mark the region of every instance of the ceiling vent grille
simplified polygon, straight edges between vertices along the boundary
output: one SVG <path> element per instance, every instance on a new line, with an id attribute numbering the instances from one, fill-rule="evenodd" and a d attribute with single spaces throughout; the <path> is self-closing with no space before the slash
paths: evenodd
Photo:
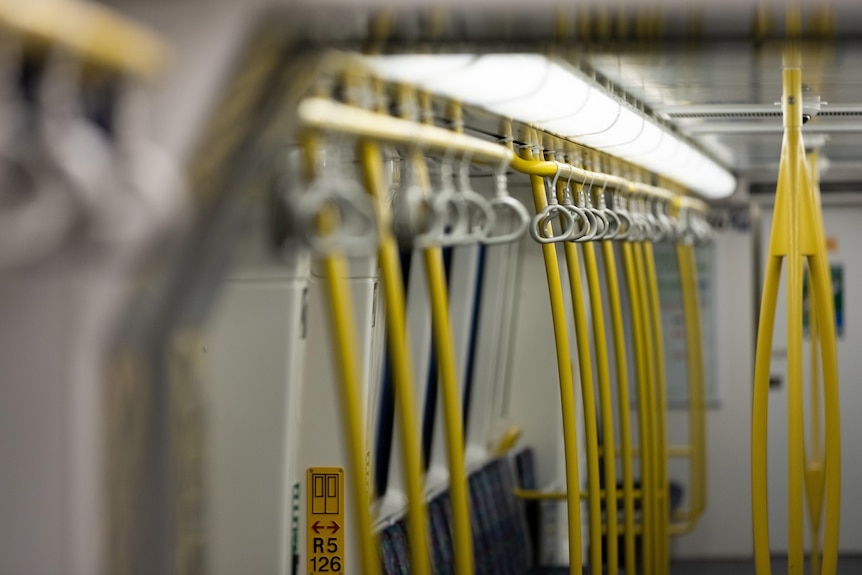
<path id="1" fill-rule="evenodd" d="M 782 117 L 782 111 L 778 105 L 748 106 L 720 105 L 703 105 L 699 106 L 676 106 L 657 110 L 658 114 L 669 120 L 684 121 L 688 120 L 725 121 L 749 121 L 777 119 Z M 862 118 L 862 104 L 840 105 L 831 106 L 824 104 L 816 115 L 822 118 Z"/>

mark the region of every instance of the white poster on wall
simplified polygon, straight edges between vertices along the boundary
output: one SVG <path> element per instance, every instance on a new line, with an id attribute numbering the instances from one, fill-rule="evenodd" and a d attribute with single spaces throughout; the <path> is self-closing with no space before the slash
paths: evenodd
<path id="1" fill-rule="evenodd" d="M 688 386 L 687 337 L 679 269 L 675 244 L 662 243 L 653 245 L 659 289 L 666 368 L 667 402 L 669 406 L 686 406 L 688 401 Z M 719 400 L 715 370 L 715 329 L 713 300 L 714 271 L 713 245 L 708 244 L 695 247 L 698 282 L 704 369 L 705 401 L 714 406 Z"/>

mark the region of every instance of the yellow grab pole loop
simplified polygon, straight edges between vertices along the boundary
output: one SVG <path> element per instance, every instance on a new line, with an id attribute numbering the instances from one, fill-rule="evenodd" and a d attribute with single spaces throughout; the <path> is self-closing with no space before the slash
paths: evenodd
<path id="1" fill-rule="evenodd" d="M 820 561 L 821 551 L 820 536 L 826 480 L 826 475 L 821 440 L 821 418 L 819 352 L 820 329 L 816 305 L 809 305 L 809 331 L 811 352 L 810 409 L 811 416 L 810 427 L 810 448 L 805 458 L 805 483 L 809 514 L 811 543 L 810 556 L 812 575 L 820 575 Z M 819 211 L 820 200 L 819 179 L 819 152 L 813 151 L 808 153 L 810 172 L 810 184 L 813 197 Z M 811 273 L 809 260 L 809 302 L 814 302 L 816 297 L 814 283 Z M 825 254 L 825 240 L 821 230 L 818 241 Z M 831 276 L 827 274 L 829 293 L 831 294 Z M 822 221 L 822 215 L 818 214 L 818 221 Z"/>
<path id="2" fill-rule="evenodd" d="M 617 401 L 618 405 L 622 466 L 624 535 L 625 555 L 625 573 L 635 573 L 635 499 L 631 426 L 628 371 L 623 318 L 614 250 L 613 245 L 610 241 L 603 241 L 602 246 L 614 346 L 614 351 L 617 381 Z"/>
<path id="3" fill-rule="evenodd" d="M 578 360 L 584 415 L 584 424 L 586 440 L 588 482 L 588 495 L 590 546 L 590 568 L 592 575 L 602 575 L 602 522 L 596 409 L 586 314 L 584 302 L 579 258 L 576 244 L 564 240 L 563 244 L 573 308 L 574 322 Z M 564 201 L 563 182 L 557 182 L 556 192 L 559 202 Z"/>
<path id="4" fill-rule="evenodd" d="M 616 575 L 618 571 L 618 529 L 616 457 L 616 446 L 614 434 L 614 418 L 607 350 L 607 343 L 599 277 L 594 244 L 586 241 L 582 246 L 589 292 L 599 387 L 599 400 L 601 411 L 604 454 L 603 459 L 604 468 L 606 524 L 607 528 L 607 556 L 605 560 L 608 575 Z"/>
<path id="5" fill-rule="evenodd" d="M 386 326 L 389 357 L 392 363 L 393 385 L 401 438 L 403 470 L 407 494 L 407 523 L 409 539 L 411 573 L 431 575 L 429 546 L 427 536 L 427 519 L 424 497 L 419 437 L 414 394 L 413 373 L 407 338 L 404 288 L 402 284 L 397 244 L 389 229 L 382 225 L 378 256 L 386 308 Z M 383 164 L 378 145 L 367 141 L 360 141 L 359 148 L 366 189 L 377 201 L 379 215 L 385 213 L 385 193 L 382 172 Z M 380 217 L 378 221 L 385 222 L 386 218 Z"/>
<path id="6" fill-rule="evenodd" d="M 634 245 L 624 241 L 622 248 L 625 272 L 631 310 L 632 331 L 635 349 L 636 379 L 638 394 L 638 416 L 641 488 L 644 495 L 642 499 L 642 573 L 647 574 L 655 573 L 653 559 L 655 544 L 653 540 L 654 534 L 654 484 L 652 478 L 652 469 L 654 461 L 652 435 L 651 431 L 652 423 L 650 413 L 652 404 L 649 391 L 649 380 L 641 295 L 641 283 L 636 268 Z"/>
<path id="7" fill-rule="evenodd" d="M 689 488 L 691 492 L 690 502 L 687 510 L 676 513 L 673 517 L 683 519 L 684 523 L 671 525 L 671 533 L 676 534 L 691 533 L 704 509 L 705 493 L 705 439 L 703 397 L 703 374 L 697 276 L 693 245 L 679 243 L 676 247 L 684 311 L 686 335 L 688 388 L 689 448 L 685 454 L 689 459 Z M 668 453 L 669 457 L 674 455 L 674 448 L 669 448 Z"/>
<path id="8" fill-rule="evenodd" d="M 699 285 L 695 251 L 693 246 L 687 246 L 686 252 L 687 256 L 689 291 L 692 297 L 691 308 L 691 330 L 692 336 L 689 340 L 694 351 L 694 357 L 696 370 L 694 374 L 696 379 L 693 388 L 696 399 L 696 416 L 694 449 L 696 453 L 697 472 L 694 495 L 696 496 L 695 519 L 699 518 L 705 510 L 707 477 L 706 470 L 706 444 L 704 375 L 703 352 L 699 296 Z"/>
<path id="9" fill-rule="evenodd" d="M 652 243 L 646 242 L 642 246 L 649 300 L 651 311 L 653 354 L 655 359 L 654 382 L 657 404 L 655 411 L 657 419 L 655 429 L 656 436 L 654 440 L 657 453 L 656 479 L 658 492 L 657 503 L 657 518 L 659 522 L 658 548 L 661 553 L 659 568 L 660 573 L 666 573 L 670 570 L 668 529 L 670 518 L 669 483 L 667 469 L 666 412 L 667 408 L 664 351 L 661 321 L 661 310 L 655 261 Z"/>
<path id="10" fill-rule="evenodd" d="M 822 364 L 825 422 L 825 486 L 824 543 L 821 572 L 825 575 L 834 575 L 837 567 L 838 539 L 840 515 L 840 411 L 833 303 L 819 195 L 811 185 L 801 134 L 802 118 L 802 63 L 798 44 L 791 42 L 784 52 L 783 85 L 784 135 L 765 279 L 755 366 L 752 442 L 752 503 L 756 568 L 759 575 L 770 574 L 770 555 L 768 529 L 768 487 L 766 471 L 768 395 L 770 361 L 776 302 L 782 259 L 787 263 L 788 437 L 788 560 L 790 574 L 804 573 L 804 530 L 805 450 L 802 369 L 802 286 L 806 260 L 810 271 L 812 300 L 819 320 L 818 331 Z M 798 25 L 798 9 L 788 16 L 788 25 Z"/>
<path id="11" fill-rule="evenodd" d="M 356 331 L 348 281 L 347 264 L 343 256 L 335 251 L 323 256 L 323 265 L 330 332 L 340 386 L 339 393 L 344 444 L 348 459 L 347 475 L 351 490 L 354 520 L 360 552 L 361 572 L 365 575 L 376 575 L 379 571 L 378 549 L 372 529 L 368 491 L 365 482 L 365 458 L 362 408 L 360 400 L 361 377 L 357 351 Z M 314 156 L 316 152 L 314 138 L 310 137 L 306 143 L 306 157 L 309 177 L 313 175 Z"/>
<path id="12" fill-rule="evenodd" d="M 541 244 L 545 266 L 555 340 L 555 345 L 558 368 L 563 430 L 565 462 L 566 490 L 569 495 L 567 499 L 568 532 L 570 561 L 570 574 L 575 575 L 582 573 L 580 498 L 576 495 L 580 492 L 579 481 L 576 422 L 574 407 L 575 403 L 566 318 L 559 267 L 555 246 L 551 244 Z M 542 176 L 531 175 L 530 179 L 536 212 L 539 213 L 548 205 Z M 521 151 L 525 160 L 535 161 L 532 151 L 526 148 Z"/>

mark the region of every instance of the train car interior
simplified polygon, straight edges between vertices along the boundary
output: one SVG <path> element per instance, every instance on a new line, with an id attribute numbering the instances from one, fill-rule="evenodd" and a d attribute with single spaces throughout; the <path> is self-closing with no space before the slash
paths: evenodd
<path id="1" fill-rule="evenodd" d="M 862 573 L 862 454 L 854 440 L 862 435 L 862 366 L 852 288 L 862 281 L 862 168 L 862 6 L 854 2 L 619 0 L 562 2 L 269 0 L 31 0 L 0 4 L 0 157 L 0 575 L 556 575 L 846 575 Z"/>

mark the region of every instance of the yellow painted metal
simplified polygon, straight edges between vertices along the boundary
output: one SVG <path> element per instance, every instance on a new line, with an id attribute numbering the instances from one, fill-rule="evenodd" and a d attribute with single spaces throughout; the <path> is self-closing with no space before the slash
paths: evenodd
<path id="1" fill-rule="evenodd" d="M 151 76 L 158 72 L 165 63 L 167 52 L 165 45 L 152 33 L 122 17 L 119 13 L 97 3 L 65 0 L 30 0 L 23 2 L 12 0 L 2 0 L 0 4 L 0 28 L 25 40 L 42 42 L 49 46 L 59 45 L 85 62 L 102 66 L 121 73 L 142 76 Z"/>
<path id="2" fill-rule="evenodd" d="M 346 260 L 342 254 L 331 252 L 322 258 L 325 293 L 327 305 L 327 316 L 338 378 L 343 440 L 348 459 L 347 476 L 351 491 L 353 523 L 356 530 L 360 554 L 361 572 L 366 575 L 379 574 L 378 547 L 372 529 L 369 498 L 365 482 L 365 460 L 363 416 L 360 398 L 361 380 L 361 369 L 357 351 L 357 338 L 349 286 Z M 315 137 L 308 135 L 305 144 L 306 172 L 309 177 L 313 177 L 317 144 Z M 328 226 L 329 222 L 321 222 L 320 226 Z"/>
<path id="3" fill-rule="evenodd" d="M 655 410 L 656 420 L 654 442 L 657 450 L 656 461 L 656 471 L 657 493 L 658 549 L 660 553 L 659 572 L 665 574 L 670 570 L 670 554 L 668 532 L 670 517 L 669 484 L 667 469 L 667 449 L 666 416 L 667 410 L 665 365 L 660 298 L 652 243 L 645 241 L 642 245 L 646 284 L 650 311 L 654 364 L 654 385 L 656 404 Z"/>
<path id="4" fill-rule="evenodd" d="M 692 389 L 695 400 L 693 438 L 693 447 L 694 451 L 692 463 L 696 472 L 693 489 L 692 510 L 696 521 L 705 511 L 707 482 L 706 463 L 706 446 L 704 369 L 702 336 L 700 316 L 699 285 L 695 251 L 693 245 L 685 246 L 686 262 L 688 270 L 686 275 L 689 286 L 686 291 L 690 294 L 690 310 L 687 315 L 687 323 L 691 323 L 687 330 L 687 341 L 693 352 L 694 371 L 692 375 L 693 379 Z"/>
<path id="5" fill-rule="evenodd" d="M 579 493 L 579 476 L 574 393 L 565 308 L 562 291 L 560 274 L 555 245 L 543 243 L 542 248 L 552 315 L 559 380 L 562 417 L 565 461 L 566 489 L 569 494 Z M 580 497 L 569 496 L 567 502 L 569 550 L 570 556 L 570 574 L 576 575 L 582 572 Z M 542 177 L 532 174 L 530 178 L 534 202 L 537 213 L 546 207 L 547 201 Z M 526 148 L 521 151 L 525 160 L 536 162 L 532 150 Z"/>
<path id="6" fill-rule="evenodd" d="M 617 397 L 619 420 L 622 469 L 624 536 L 624 565 L 626 573 L 635 573 L 635 497 L 631 424 L 627 357 L 625 343 L 625 335 L 614 247 L 610 241 L 603 241 L 602 246 L 612 331 L 617 382 Z"/>
<path id="7" fill-rule="evenodd" d="M 822 454 L 821 439 L 820 400 L 818 342 L 819 335 L 818 320 L 814 306 L 809 307 L 809 333 L 811 357 L 810 400 L 809 448 L 805 452 L 805 484 L 810 532 L 810 541 L 811 547 L 809 557 L 812 575 L 820 575 L 820 531 L 822 516 L 822 507 L 825 484 L 825 469 Z M 810 273 L 809 275 L 809 290 L 811 289 Z M 809 302 L 813 300 L 809 291 Z"/>
<path id="8" fill-rule="evenodd" d="M 472 536 L 469 509 L 467 477 L 464 458 L 463 412 L 460 389 L 458 381 L 455 353 L 450 322 L 447 288 L 441 248 L 437 246 L 430 246 L 422 250 L 431 307 L 432 331 L 437 359 L 449 473 L 449 488 L 452 512 L 452 522 L 455 568 L 457 575 L 472 575 L 474 569 Z M 420 186 L 424 189 L 430 189 L 425 161 L 418 153 L 409 158 L 414 164 Z M 456 111 L 460 116 L 460 107 Z"/>
<path id="9" fill-rule="evenodd" d="M 684 311 L 687 347 L 687 364 L 689 407 L 688 413 L 689 445 L 678 452 L 689 459 L 689 487 L 691 494 L 688 508 L 674 513 L 674 520 L 679 522 L 671 525 L 670 531 L 673 535 L 690 533 L 694 528 L 705 507 L 706 476 L 705 471 L 705 421 L 702 352 L 696 264 L 693 245 L 685 243 L 679 243 L 676 248 L 680 274 Z M 669 457 L 681 448 L 669 448 L 668 453 Z"/>
<path id="10" fill-rule="evenodd" d="M 495 456 L 499 457 L 504 455 L 514 448 L 524 431 L 518 426 L 512 426 L 504 432 L 493 451 Z"/>
<path id="11" fill-rule="evenodd" d="M 651 489 L 646 491 L 647 498 L 652 500 L 651 528 L 653 532 L 651 541 L 653 546 L 653 568 L 657 575 L 663 574 L 663 563 L 666 535 L 663 525 L 663 508 L 667 499 L 667 492 L 662 489 L 662 476 L 661 469 L 665 463 L 663 446 L 658 435 L 658 418 L 656 380 L 656 355 L 653 331 L 653 317 L 650 301 L 643 246 L 643 242 L 635 242 L 633 246 L 635 269 L 638 285 L 639 304 L 641 317 L 641 330 L 645 360 L 646 424 L 649 430 L 648 435 L 651 446 L 650 456 L 651 460 L 649 464 Z"/>
<path id="12" fill-rule="evenodd" d="M 583 407 L 584 427 L 586 444 L 589 522 L 589 536 L 590 570 L 593 575 L 602 575 L 602 516 L 601 505 L 596 406 L 587 323 L 588 323 L 584 301 L 584 292 L 581 277 L 581 268 L 576 244 L 569 242 L 562 242 L 569 280 L 570 291 L 572 302 Z M 563 202 L 563 182 L 558 181 L 556 193 L 558 201 Z"/>
<path id="13" fill-rule="evenodd" d="M 561 491 L 545 491 L 516 488 L 512 492 L 517 498 L 529 500 L 563 500 L 567 498 L 567 492 Z M 642 494 L 641 490 L 633 490 L 633 499 L 637 500 L 641 498 Z M 579 497 L 583 500 L 587 500 L 589 496 L 588 491 L 581 491 Z M 606 490 L 600 490 L 600 497 L 603 501 L 606 496 Z M 624 532 L 620 529 L 619 533 Z"/>
<path id="14" fill-rule="evenodd" d="M 607 555 L 605 559 L 608 575 L 616 575 L 618 571 L 618 505 L 613 404 L 607 350 L 607 342 L 601 294 L 599 273 L 597 264 L 594 243 L 586 242 L 582 247 L 589 293 L 597 371 L 599 398 L 602 422 L 602 443 L 606 451 L 603 457 L 604 479 L 606 495 L 605 499 L 607 544 Z"/>
<path id="15" fill-rule="evenodd" d="M 642 573 L 651 574 L 656 573 L 654 560 L 655 544 L 655 521 L 654 517 L 655 485 L 653 478 L 654 457 L 652 435 L 652 405 L 646 343 L 647 336 L 643 313 L 642 289 L 641 274 L 637 273 L 635 252 L 633 243 L 624 242 L 622 246 L 623 259 L 631 311 L 632 331 L 635 349 L 636 379 L 638 394 L 638 432 L 640 448 L 640 473 L 643 492 L 641 522 L 643 526 L 642 545 Z"/>
<path id="16" fill-rule="evenodd" d="M 806 262 L 810 273 L 812 301 L 817 314 L 820 355 L 823 374 L 825 490 L 824 539 L 821 574 L 834 575 L 837 567 L 837 551 L 840 514 L 840 419 L 833 301 L 819 196 L 812 187 L 802 141 L 802 59 L 798 43 L 791 41 L 785 49 L 783 65 L 783 88 L 784 134 L 761 310 L 755 367 L 752 437 L 752 508 L 756 567 L 759 575 L 770 574 L 766 463 L 769 372 L 778 285 L 783 260 L 787 265 L 788 449 L 788 548 L 789 573 L 802 574 L 804 569 L 804 530 L 805 451 L 802 368 L 802 285 Z M 799 11 L 793 11 L 788 18 L 788 28 L 799 29 Z"/>
<path id="17" fill-rule="evenodd" d="M 423 575 L 431 575 L 430 554 L 427 536 L 427 515 L 424 499 L 420 445 L 413 376 L 406 326 L 405 299 L 401 275 L 397 244 L 388 227 L 384 225 L 381 229 L 378 256 L 386 308 L 386 321 L 387 341 L 393 377 L 393 383 L 402 450 L 403 472 L 407 495 L 407 524 L 409 539 L 411 572 Z M 386 192 L 382 172 L 383 162 L 378 145 L 370 141 L 361 140 L 358 147 L 366 189 L 377 201 L 378 221 L 387 222 Z"/>
<path id="18" fill-rule="evenodd" d="M 819 324 L 816 306 L 809 304 L 809 334 L 811 358 L 809 389 L 810 393 L 810 425 L 809 446 L 805 453 L 805 485 L 808 508 L 811 547 L 810 552 L 811 571 L 813 575 L 819 575 L 821 550 L 820 531 L 822 521 L 823 501 L 825 490 L 825 469 L 822 446 L 821 429 L 821 397 L 819 358 Z M 815 201 L 819 204 L 820 199 L 819 184 L 819 153 L 811 150 L 807 157 L 810 169 L 810 185 Z M 813 302 L 815 297 L 813 293 L 814 287 L 809 269 L 809 302 Z"/>
<path id="19" fill-rule="evenodd" d="M 306 127 L 320 130 L 335 131 L 371 140 L 409 147 L 417 147 L 427 151 L 469 153 L 472 161 L 497 166 L 505 159 L 514 157 L 512 151 L 500 145 L 446 129 L 429 125 L 420 124 L 415 121 L 336 102 L 325 98 L 311 97 L 302 101 L 297 108 L 298 119 Z"/>

